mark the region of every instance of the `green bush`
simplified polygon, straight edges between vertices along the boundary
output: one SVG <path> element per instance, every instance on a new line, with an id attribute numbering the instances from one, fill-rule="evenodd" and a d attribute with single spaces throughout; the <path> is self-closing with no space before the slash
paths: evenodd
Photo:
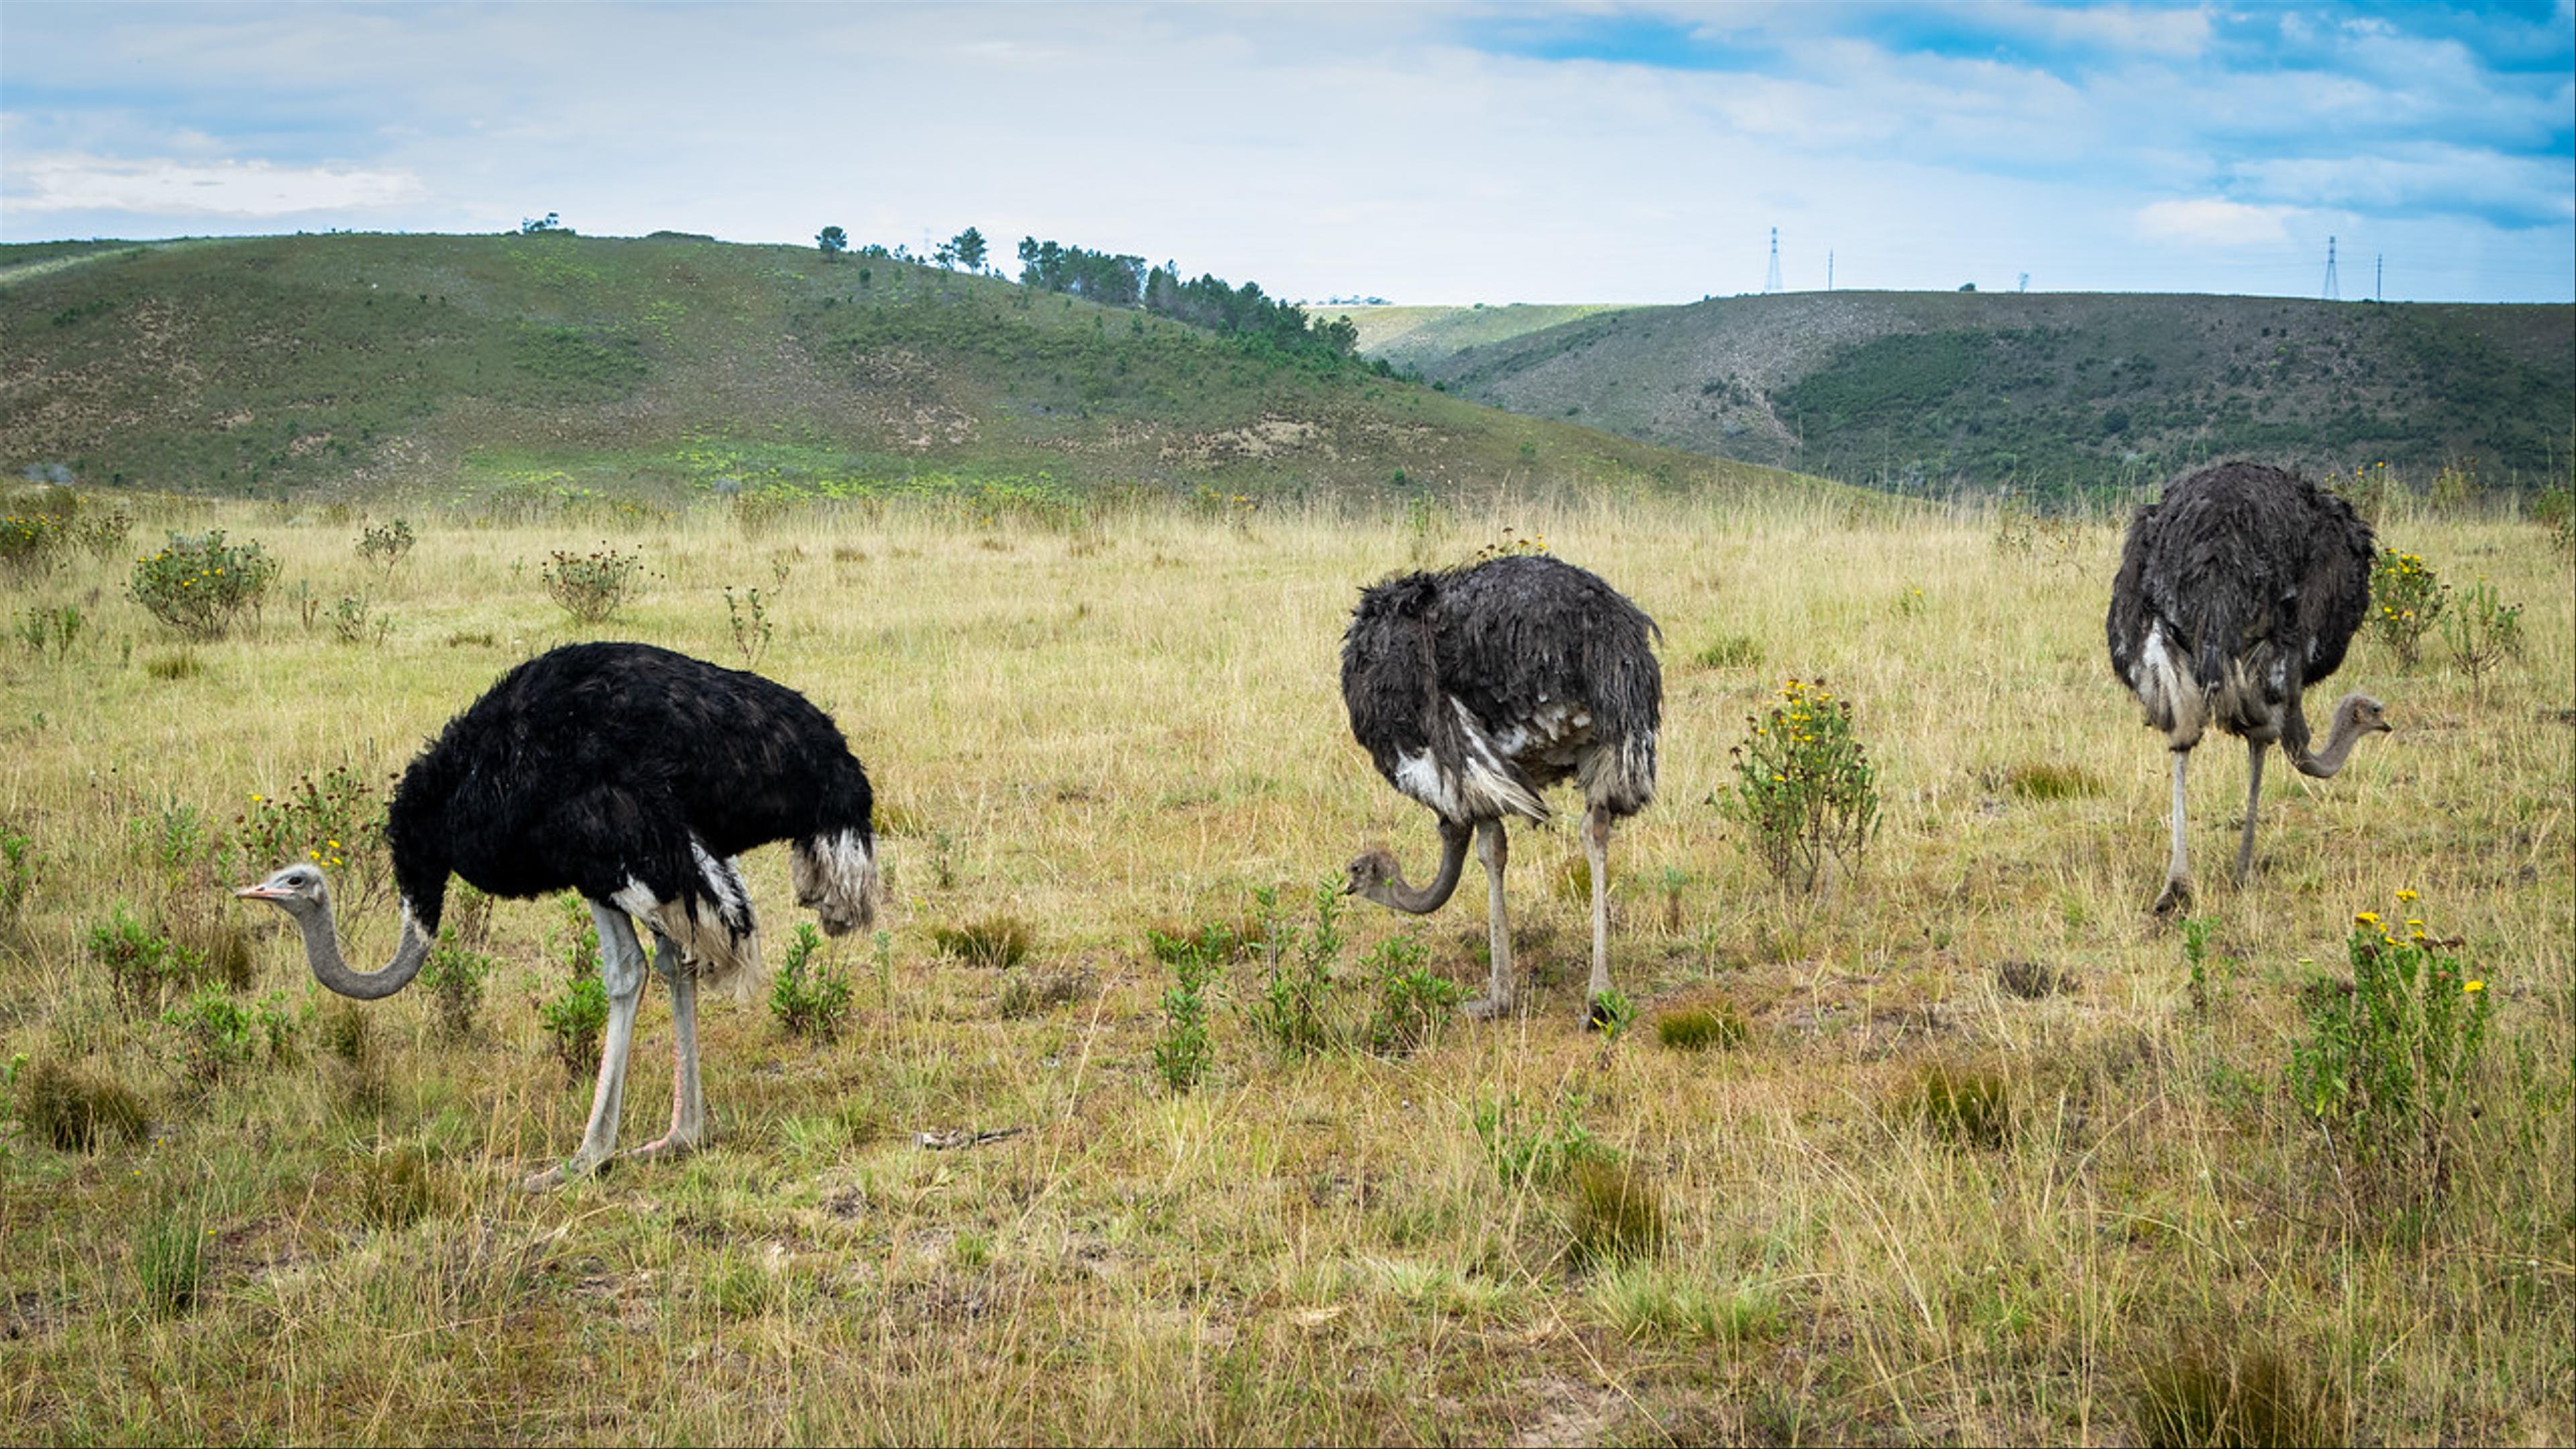
<path id="1" fill-rule="evenodd" d="M 361 561 L 381 567 L 389 571 L 407 558 L 417 543 L 416 535 L 406 520 L 397 518 L 386 525 L 365 527 L 355 547 Z"/>
<path id="2" fill-rule="evenodd" d="M 2519 625 L 2520 605 L 2503 605 L 2492 587 L 2482 580 L 2460 601 L 2462 606 L 2443 615 L 2438 627 L 2455 663 L 2471 677 L 2473 691 L 2482 695 L 2485 675 L 2498 663 L 2521 654 L 2524 643 Z"/>
<path id="3" fill-rule="evenodd" d="M 65 517 L 43 512 L 26 512 L 0 517 L 0 572 L 21 578 L 43 573 L 52 566 L 56 552 L 65 540 L 67 521 Z"/>
<path id="4" fill-rule="evenodd" d="M 1330 878 L 1317 886 L 1312 897 L 1316 918 L 1313 926 L 1300 929 L 1285 921 L 1274 887 L 1256 890 L 1256 901 L 1263 922 L 1261 950 L 1265 975 L 1257 996 L 1242 1009 L 1251 1028 L 1283 1056 L 1309 1055 L 1328 1049 L 1341 1039 L 1328 1014 L 1335 983 L 1333 972 L 1346 939 L 1338 923 L 1344 900 L 1343 882 Z"/>
<path id="5" fill-rule="evenodd" d="M 564 935 L 558 951 L 566 982 L 560 993 L 538 1004 L 539 1019 L 556 1055 L 569 1072 L 577 1076 L 598 1067 L 600 1039 L 608 1018 L 608 1000 L 600 969 L 600 950 L 596 924 L 585 904 L 577 897 L 567 898 Z"/>
<path id="6" fill-rule="evenodd" d="M 205 640 L 223 637 L 245 609 L 255 610 L 280 569 L 256 541 L 236 545 L 227 542 L 221 529 L 196 538 L 174 535 L 162 550 L 137 560 L 127 582 L 128 596 L 186 639 Z"/>
<path id="7" fill-rule="evenodd" d="M 1857 871 L 1879 818 L 1875 771 L 1855 733 L 1850 702 L 1834 699 L 1821 680 L 1810 683 L 1793 678 L 1783 686 L 1780 700 L 1763 717 L 1747 717 L 1752 733 L 1729 751 L 1737 772 L 1734 788 L 1720 803 L 1729 815 L 1748 830 L 1753 850 L 1780 882 L 1801 890 L 1811 890 L 1821 881 L 1827 859 Z"/>
<path id="8" fill-rule="evenodd" d="M 2370 581 L 2371 601 L 2368 624 L 2396 654 L 2402 665 L 2411 669 L 2419 660 L 2422 636 L 2436 625 L 2446 606 L 2449 589 L 2421 556 L 2383 547 L 2373 564 Z"/>
<path id="9" fill-rule="evenodd" d="M 318 775 L 303 774 L 279 796 L 252 794 L 234 820 L 234 843 L 249 871 L 262 872 L 296 861 L 307 861 L 338 873 L 334 889 L 347 892 L 356 910 L 372 907 L 391 869 L 383 837 L 384 806 L 378 790 L 353 767 L 335 766 Z"/>
<path id="10" fill-rule="evenodd" d="M 1235 951 L 1234 933 L 1226 927 L 1212 925 L 1187 938 L 1149 929 L 1149 951 L 1171 969 L 1172 983 L 1162 994 L 1163 1024 L 1153 1050 L 1155 1068 L 1167 1086 L 1175 1092 L 1186 1092 L 1203 1080 L 1214 1058 L 1207 1020 L 1207 993 L 1221 972 L 1221 962 Z"/>
<path id="11" fill-rule="evenodd" d="M 428 993 L 433 1009 L 433 1018 L 442 1034 L 459 1039 L 470 1036 L 485 995 L 486 984 L 496 965 L 491 957 L 462 945 L 455 925 L 443 924 L 418 979 Z"/>
<path id="12" fill-rule="evenodd" d="M 600 549 L 583 556 L 555 550 L 541 569 L 541 578 L 550 597 L 577 621 L 598 624 L 612 616 L 620 609 L 645 577 L 641 553 L 626 553 L 603 543 Z"/>
<path id="13" fill-rule="evenodd" d="M 258 1019 L 217 985 L 205 983 L 186 1005 L 172 1008 L 162 1016 L 164 1024 L 174 1030 L 178 1039 L 178 1056 L 189 1079 L 202 1086 L 212 1084 L 233 1069 L 254 1060 L 259 1050 Z"/>
<path id="14" fill-rule="evenodd" d="M 2451 949 L 2456 943 L 2435 940 L 2419 916 L 2393 930 L 2376 912 L 2358 912 L 2346 945 L 2352 980 L 2314 980 L 2305 991 L 2307 1032 L 2293 1044 L 2287 1077 L 2300 1108 L 2323 1127 L 2336 1153 L 2350 1157 L 2364 1182 L 2408 1198 L 2436 1195 L 2445 1184 L 2449 1160 L 2471 1117 L 2469 1092 L 2483 1052 L 2489 1008 L 2485 980 L 2468 975 Z M 2412 908 L 2416 894 L 2400 891 L 2400 907 Z"/>
<path id="15" fill-rule="evenodd" d="M 203 962 L 196 954 L 158 931 L 148 929 L 120 903 L 114 908 L 109 922 L 92 924 L 87 943 L 92 956 L 107 969 L 114 999 L 129 1017 L 158 1011 L 167 987 L 195 981 L 203 974 Z"/>
<path id="16" fill-rule="evenodd" d="M 1465 994 L 1460 985 L 1428 970 L 1429 948 L 1415 936 L 1397 936 L 1384 941 L 1362 961 L 1362 968 L 1376 984 L 1375 998 L 1364 1033 L 1369 1050 L 1380 1055 L 1406 1055 L 1419 1048 L 1451 1018 Z"/>
<path id="17" fill-rule="evenodd" d="M 769 1006 L 773 1016 L 789 1035 L 825 1045 L 836 1039 L 851 1009 L 852 987 L 845 975 L 829 963 L 812 960 L 824 939 L 812 923 L 799 923 L 786 951 L 784 964 L 773 979 Z"/>
<path id="18" fill-rule="evenodd" d="M 1550 1185 L 1562 1179 L 1579 1163 L 1610 1161 L 1615 1154 L 1596 1139 L 1578 1117 L 1587 1099 L 1570 1091 L 1562 1091 L 1545 1111 L 1527 1104 L 1517 1091 L 1496 1101 L 1479 1101 L 1472 1107 L 1472 1124 L 1488 1161 L 1505 1187 Z"/>

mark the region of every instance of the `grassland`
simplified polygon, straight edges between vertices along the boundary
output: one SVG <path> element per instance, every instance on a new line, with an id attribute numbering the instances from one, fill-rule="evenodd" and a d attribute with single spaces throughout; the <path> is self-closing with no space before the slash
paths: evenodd
<path id="1" fill-rule="evenodd" d="M 2163 868 L 2164 757 L 2100 658 L 2111 527 L 1875 514 L 1837 499 L 1685 500 L 1639 492 L 1373 511 L 1232 501 L 1043 509 L 906 498 L 662 510 L 549 494 L 513 511 L 409 504 L 417 550 L 390 569 L 361 561 L 354 510 L 122 495 L 142 541 L 215 526 L 284 564 L 259 624 L 218 642 L 180 643 L 123 597 L 127 561 L 78 555 L 0 580 L 8 616 L 78 607 L 70 646 L 0 654 L 0 830 L 31 841 L 33 887 L 0 943 L 0 1056 L 21 1057 L 0 1168 L 0 1439 L 11 1441 L 2150 1442 L 2169 1406 L 2264 1392 L 2270 1434 L 2335 1442 L 2564 1442 L 2576 1435 L 2576 1188 L 2570 1185 L 2572 599 L 2566 558 L 2538 527 L 2508 518 L 2392 516 L 2383 538 L 2524 605 L 2525 654 L 2476 687 L 2435 653 L 2410 673 L 2371 641 L 2345 667 L 2398 724 L 2329 783 L 2274 776 L 2253 888 L 2223 882 L 2243 785 L 2238 751 L 2214 745 L 2192 782 L 2202 961 L 2145 911 Z M 504 667 L 577 631 L 538 586 L 551 550 L 640 549 L 654 578 L 606 632 L 736 659 L 722 591 L 761 588 L 776 633 L 760 666 L 834 712 L 879 785 L 889 885 L 886 938 L 826 948 L 857 993 L 849 1031 L 828 1047 L 787 1039 L 756 1004 L 702 1012 L 715 1148 L 535 1198 L 514 1185 L 578 1138 L 590 1089 L 549 1052 L 531 1003 L 560 989 L 561 902 L 499 903 L 487 939 L 501 962 L 471 1036 L 443 1034 L 422 988 L 357 1010 L 317 1001 L 290 936 L 220 890 L 268 864 L 225 850 L 237 815 L 336 765 L 379 783 Z M 1614 974 L 1645 1014 L 1614 1043 L 1578 1025 L 1587 944 L 1570 831 L 1524 833 L 1511 870 L 1529 992 L 1514 1020 L 1445 1026 L 1411 1055 L 1275 1056 L 1244 1022 L 1261 968 L 1230 961 L 1216 989 L 1211 1080 L 1174 1095 L 1151 1066 L 1166 979 L 1145 932 L 1245 922 L 1266 887 L 1311 928 L 1310 890 L 1372 841 L 1424 860 L 1432 835 L 1349 742 L 1334 689 L 1338 635 L 1358 585 L 1411 562 L 1460 560 L 1511 529 L 1617 581 L 1663 624 L 1667 696 L 1661 800 L 1615 839 Z M 2283 1091 L 2312 976 L 2335 972 L 2354 916 L 2404 888 L 2487 986 L 2494 1026 L 2444 1181 L 2408 1196 L 2372 1188 Z M 1746 721 L 1791 676 L 1828 678 L 1881 768 L 1886 819 L 1864 865 L 1814 900 L 1779 891 L 1713 807 Z M 230 1002 L 272 1001 L 292 1050 L 194 1073 L 185 1033 L 117 1003 L 89 941 L 121 904 L 138 920 L 250 947 Z M 50 1064 L 135 1093 L 145 1130 L 64 1151 L 27 1126 L 29 1085 Z M 1481 921 L 1465 901 L 1422 923 L 1355 909 L 1341 966 L 1409 930 L 1451 980 L 1481 980 Z M 627 1139 L 658 1117 L 669 1019 L 654 987 L 640 1029 Z M 937 934 L 998 916 L 1029 926 L 1029 958 L 998 969 L 940 953 Z M 776 955 L 795 918 L 775 849 L 747 861 Z M 1916 1106 L 1938 1093 L 2008 1105 L 1995 1130 L 1943 1134 Z M 1511 1178 L 1496 1162 L 1582 1143 L 1616 1170 Z M 1690 1008 L 1742 1022 L 1676 1051 L 1651 1026 Z M 340 597 L 390 626 L 334 637 Z M 381 911 L 352 954 L 390 949 Z"/>

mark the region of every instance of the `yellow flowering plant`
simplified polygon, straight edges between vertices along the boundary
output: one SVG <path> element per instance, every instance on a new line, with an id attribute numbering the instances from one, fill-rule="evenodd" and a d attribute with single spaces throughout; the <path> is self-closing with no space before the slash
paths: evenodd
<path id="1" fill-rule="evenodd" d="M 2419 555 L 2384 547 L 2374 562 L 2370 582 L 2370 604 L 2365 623 L 2395 651 L 2402 665 L 2411 668 L 2418 662 L 2422 637 L 2434 627 L 2447 605 L 2449 589 Z"/>
<path id="2" fill-rule="evenodd" d="M 1828 858 L 1856 871 L 1876 828 L 1880 805 L 1873 768 L 1855 731 L 1851 702 L 1835 698 L 1823 682 L 1790 678 L 1765 715 L 1748 717 L 1749 735 L 1729 751 L 1737 772 L 1733 790 L 1721 799 L 1721 809 L 1748 829 L 1753 850 L 1780 881 L 1802 890 L 1815 888 Z"/>
<path id="3" fill-rule="evenodd" d="M 136 560 L 127 582 L 127 594 L 152 615 L 187 638 L 203 640 L 222 637 L 246 608 L 255 611 L 281 567 L 255 540 L 230 544 L 220 529 L 195 537 L 173 535 L 166 546 Z"/>
<path id="4" fill-rule="evenodd" d="M 2308 1032 L 2293 1045 L 2288 1081 L 2302 1110 L 2328 1129 L 2327 1138 L 2376 1185 L 2414 1193 L 2439 1190 L 2452 1141 L 2465 1128 L 2467 1099 L 2483 1051 L 2490 1001 L 2484 979 L 2468 978 L 2454 952 L 2463 942 L 2434 937 L 2422 916 L 2408 915 L 2399 926 L 2366 909 L 2355 914 L 2346 946 L 2352 981 L 2320 980 L 2307 992 Z M 2397 892 L 2400 908 L 2415 905 L 2417 893 Z"/>

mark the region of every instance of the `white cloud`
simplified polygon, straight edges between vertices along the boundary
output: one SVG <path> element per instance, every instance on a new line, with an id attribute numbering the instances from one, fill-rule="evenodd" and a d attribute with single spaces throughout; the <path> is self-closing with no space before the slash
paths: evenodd
<path id="1" fill-rule="evenodd" d="M 74 154 L 39 157 L 11 166 L 11 210 L 35 212 L 99 211 L 178 215 L 274 217 L 299 213 L 397 205 L 422 198 L 427 190 L 411 172 L 280 166 L 263 161 L 188 162 L 163 158 L 126 159 Z"/>
<path id="2" fill-rule="evenodd" d="M 2251 205 L 2213 198 L 2158 201 L 2137 210 L 2138 229 L 2146 238 L 2217 247 L 2268 246 L 2286 243 L 2291 239 L 2287 221 L 2293 213 L 2289 207 Z"/>

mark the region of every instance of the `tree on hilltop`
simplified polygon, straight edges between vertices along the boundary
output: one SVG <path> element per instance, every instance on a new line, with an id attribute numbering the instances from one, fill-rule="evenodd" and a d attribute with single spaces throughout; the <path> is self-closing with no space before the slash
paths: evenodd
<path id="1" fill-rule="evenodd" d="M 844 229 L 836 225 L 828 225 L 817 232 L 816 243 L 826 261 L 834 260 L 847 249 L 848 243 Z"/>
<path id="2" fill-rule="evenodd" d="M 987 255 L 987 242 L 977 227 L 969 226 L 949 242 L 949 247 L 958 262 L 971 272 L 979 273 L 983 271 Z"/>

